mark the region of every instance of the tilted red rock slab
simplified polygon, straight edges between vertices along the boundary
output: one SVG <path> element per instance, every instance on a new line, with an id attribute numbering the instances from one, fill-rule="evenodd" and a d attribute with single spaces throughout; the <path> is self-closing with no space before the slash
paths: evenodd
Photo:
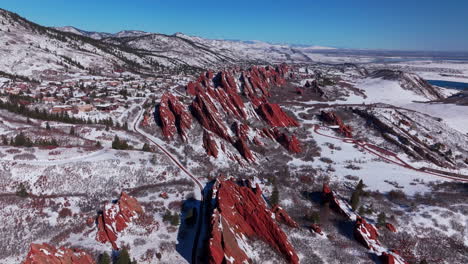
<path id="1" fill-rule="evenodd" d="M 218 148 L 216 143 L 211 137 L 210 133 L 205 130 L 203 136 L 203 146 L 205 149 L 208 155 L 213 157 L 216 158 L 218 157 Z"/>
<path id="2" fill-rule="evenodd" d="M 232 143 L 232 140 L 225 126 L 222 122 L 219 115 L 220 115 L 217 109 L 207 94 L 202 92 L 197 94 L 195 99 L 192 103 L 193 110 L 195 116 L 203 127 L 208 130 L 216 134 L 220 137 Z"/>
<path id="3" fill-rule="evenodd" d="M 364 245 L 369 249 L 374 250 L 376 245 L 380 246 L 380 244 L 378 240 L 379 235 L 376 228 L 372 224 L 366 223 L 368 222 L 364 219 L 358 216 L 356 220 L 354 232 L 354 236 L 357 241 Z"/>
<path id="4" fill-rule="evenodd" d="M 116 241 L 118 237 L 118 233 L 124 230 L 132 220 L 132 218 L 143 213 L 143 210 L 141 206 L 135 198 L 128 195 L 123 191 L 117 203 L 110 203 L 106 204 L 105 208 L 102 214 L 98 215 L 97 222 L 97 229 L 96 240 L 102 243 L 110 242 L 115 250 L 119 249 L 118 248 Z"/>
<path id="5" fill-rule="evenodd" d="M 162 125 L 163 133 L 165 137 L 170 138 L 174 136 L 176 132 L 179 132 L 183 139 L 185 140 L 189 129 L 190 129 L 192 121 L 192 116 L 188 112 L 185 106 L 173 95 L 169 93 L 166 93 L 162 96 L 159 108 L 159 114 Z"/>
<path id="6" fill-rule="evenodd" d="M 84 251 L 76 249 L 72 249 L 63 247 L 57 248 L 48 244 L 45 243 L 41 244 L 31 244 L 30 249 L 25 259 L 21 264 L 95 264 L 95 262 L 89 254 Z"/>
<path id="7" fill-rule="evenodd" d="M 252 153 L 245 140 L 241 138 L 240 138 L 233 144 L 245 160 L 250 161 L 255 161 L 255 159 Z"/>
<path id="8" fill-rule="evenodd" d="M 349 126 L 345 125 L 341 118 L 335 113 L 333 112 L 329 112 L 321 111 L 321 117 L 324 121 L 338 126 L 339 128 L 340 133 L 344 135 L 345 137 L 352 138 L 352 128 Z"/>
<path id="9" fill-rule="evenodd" d="M 249 260 L 247 255 L 240 246 L 238 241 L 245 237 L 251 239 L 260 239 L 268 244 L 274 249 L 282 254 L 289 263 L 298 263 L 298 257 L 284 232 L 280 229 L 273 217 L 274 213 L 268 208 L 261 194 L 261 191 L 258 185 L 254 188 L 249 187 L 249 183 L 243 183 L 242 186 L 231 180 L 226 180 L 221 177 L 219 177 L 214 185 L 213 192 L 213 199 L 215 199 L 216 203 L 211 220 L 211 225 L 209 245 L 209 263 L 244 263 L 244 261 Z M 244 240 L 245 243 L 249 242 Z"/>
<path id="10" fill-rule="evenodd" d="M 364 219 L 352 211 L 346 201 L 338 198 L 337 196 L 330 188 L 327 184 L 323 184 L 323 199 L 331 204 L 329 206 L 336 210 L 341 214 L 347 216 L 349 220 L 355 220 L 354 231 L 353 233 L 356 240 L 369 249 L 376 253 L 381 259 L 383 263 L 388 263 L 407 264 L 403 258 L 394 250 L 390 250 L 382 246 L 381 245 L 378 239 L 379 235 L 375 226 L 369 223 Z"/>
<path id="11" fill-rule="evenodd" d="M 258 114 L 271 126 L 274 127 L 298 127 L 299 123 L 294 119 L 287 115 L 281 108 L 278 104 L 273 104 L 268 102 L 266 103 L 262 103 L 257 109 Z"/>
<path id="12" fill-rule="evenodd" d="M 287 225 L 294 228 L 298 228 L 299 226 L 286 212 L 283 208 L 278 205 L 277 205 L 273 207 L 272 210 L 275 215 L 275 219 L 279 222 Z"/>

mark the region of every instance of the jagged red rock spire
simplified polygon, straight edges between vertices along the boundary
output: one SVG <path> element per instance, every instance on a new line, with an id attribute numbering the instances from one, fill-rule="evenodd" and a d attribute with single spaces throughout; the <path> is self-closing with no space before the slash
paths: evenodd
<path id="1" fill-rule="evenodd" d="M 187 133 L 191 126 L 192 120 L 192 116 L 188 112 L 185 106 L 173 95 L 169 93 L 165 93 L 161 98 L 161 100 L 158 111 L 164 136 L 170 139 L 178 132 L 185 141 Z"/>
<path id="2" fill-rule="evenodd" d="M 227 180 L 220 175 L 214 184 L 212 197 L 216 202 L 211 220 L 210 237 L 208 248 L 209 263 L 213 264 L 230 263 L 243 263 L 250 262 L 249 253 L 244 251 L 240 243 L 249 243 L 244 238 L 255 239 L 259 239 L 270 245 L 273 249 L 282 254 L 287 262 L 295 264 L 299 263 L 299 259 L 285 234 L 280 228 L 272 216 L 276 214 L 279 218 L 278 220 L 295 227 L 297 224 L 289 217 L 285 211 L 280 208 L 275 208 L 275 212 L 269 209 L 262 196 L 261 188 L 258 185 L 254 188 L 250 187 L 250 182 L 243 182 L 239 184 L 233 180 Z"/>
<path id="3" fill-rule="evenodd" d="M 143 214 L 143 210 L 136 198 L 130 196 L 123 191 L 117 203 L 110 203 L 106 204 L 104 211 L 98 216 L 97 221 L 97 229 L 96 240 L 102 243 L 110 242 L 115 250 L 119 249 L 118 248 L 116 241 L 118 237 L 118 233 L 124 230 L 132 220 L 132 218 L 137 216 Z"/>

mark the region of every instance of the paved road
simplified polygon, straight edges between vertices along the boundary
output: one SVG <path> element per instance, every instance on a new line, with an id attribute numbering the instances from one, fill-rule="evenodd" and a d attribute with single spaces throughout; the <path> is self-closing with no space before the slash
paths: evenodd
<path id="1" fill-rule="evenodd" d="M 142 130 L 138 127 L 144 115 L 145 109 L 141 109 L 139 115 L 133 123 L 132 126 L 135 131 L 152 143 L 160 150 L 177 166 L 188 176 L 192 179 L 195 184 L 199 187 L 200 191 L 200 207 L 198 213 L 197 228 L 192 249 L 191 263 L 198 263 L 198 245 L 203 222 L 203 216 L 205 215 L 204 202 L 203 186 L 200 182 L 195 176 L 191 174 L 189 170 L 182 165 L 179 160 L 175 157 L 166 149 L 162 145 L 158 143 L 159 139 L 156 138 Z"/>
<path id="2" fill-rule="evenodd" d="M 142 109 L 136 122 L 133 123 L 133 127 L 135 131 L 144 137 L 149 141 L 152 143 L 160 150 L 178 167 L 188 176 L 190 177 L 199 188 L 200 189 L 200 193 L 203 192 L 203 186 L 196 177 L 191 174 L 189 170 L 182 165 L 170 152 L 157 142 L 159 140 L 142 130 L 138 127 L 145 111 L 146 110 Z M 201 196 L 201 200 L 203 200 L 203 196 Z"/>
<path id="3" fill-rule="evenodd" d="M 393 152 L 374 145 L 361 140 L 357 140 L 352 138 L 342 138 L 329 135 L 319 132 L 322 130 L 329 130 L 330 127 L 321 126 L 316 124 L 313 126 L 313 130 L 316 134 L 330 138 L 336 139 L 349 144 L 354 144 L 364 149 L 368 152 L 390 163 L 409 169 L 417 171 L 422 173 L 453 180 L 459 181 L 468 182 L 468 176 L 462 175 L 458 176 L 450 175 L 451 176 L 422 168 L 416 168 L 400 158 L 397 154 Z"/>

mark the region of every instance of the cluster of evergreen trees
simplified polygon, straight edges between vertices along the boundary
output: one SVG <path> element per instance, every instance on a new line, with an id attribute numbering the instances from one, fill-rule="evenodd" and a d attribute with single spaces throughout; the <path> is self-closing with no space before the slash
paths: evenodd
<path id="1" fill-rule="evenodd" d="M 112 147 L 113 149 L 122 150 L 128 150 L 133 149 L 132 147 L 128 145 L 128 144 L 125 140 L 121 140 L 116 134 L 112 143 Z"/>
<path id="2" fill-rule="evenodd" d="M 58 142 L 54 139 L 49 140 L 43 139 L 38 139 L 35 141 L 33 141 L 28 137 L 21 132 L 19 134 L 14 137 L 10 138 L 6 137 L 7 136 L 2 136 L 2 144 L 5 145 L 9 145 L 17 147 L 24 147 L 43 146 L 59 146 Z"/>
<path id="3" fill-rule="evenodd" d="M 111 257 L 106 253 L 101 254 L 101 255 L 99 258 L 98 264 L 112 264 L 110 263 L 119 264 L 137 264 L 137 262 L 134 258 L 133 261 L 132 261 L 127 249 L 125 248 L 123 248 L 120 252 L 118 256 L 116 257 L 115 258 L 114 262 L 112 262 Z"/>

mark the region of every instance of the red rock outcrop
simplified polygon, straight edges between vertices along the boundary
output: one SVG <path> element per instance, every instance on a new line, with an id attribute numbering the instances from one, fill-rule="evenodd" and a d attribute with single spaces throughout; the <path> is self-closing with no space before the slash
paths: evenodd
<path id="1" fill-rule="evenodd" d="M 202 92 L 197 94 L 195 99 L 192 103 L 193 110 L 195 116 L 203 127 L 208 130 L 216 134 L 220 137 L 232 143 L 232 141 L 227 129 L 223 123 L 222 123 L 220 115 L 210 97 L 206 93 Z"/>
<path id="2" fill-rule="evenodd" d="M 218 148 L 216 143 L 211 137 L 210 133 L 205 130 L 203 136 L 203 146 L 205 149 L 208 155 L 213 157 L 216 158 L 218 157 Z"/>
<path id="3" fill-rule="evenodd" d="M 277 205 L 273 207 L 272 210 L 275 215 L 275 219 L 279 222 L 287 225 L 294 228 L 298 228 L 299 226 L 287 213 L 283 208 L 278 205 Z"/>
<path id="4" fill-rule="evenodd" d="M 347 202 L 337 197 L 337 195 L 331 190 L 327 184 L 323 184 L 323 199 L 331 204 L 329 206 L 336 210 L 340 213 L 348 217 L 349 220 L 355 221 L 354 232 L 354 238 L 358 241 L 373 252 L 385 263 L 407 264 L 401 256 L 396 251 L 387 249 L 381 245 L 378 239 L 379 235 L 374 225 L 367 223 L 367 221 L 352 211 L 350 207 Z"/>
<path id="5" fill-rule="evenodd" d="M 48 244 L 44 243 L 42 244 L 31 244 L 30 250 L 22 264 L 95 264 L 95 262 L 89 254 L 84 251 L 76 249 L 71 249 L 63 247 L 57 248 Z"/>
<path id="6" fill-rule="evenodd" d="M 390 223 L 386 223 L 386 225 L 385 225 L 388 230 L 392 232 L 397 232 L 396 228 L 395 227 L 395 226 Z"/>
<path id="7" fill-rule="evenodd" d="M 241 138 L 239 138 L 235 143 L 234 145 L 239 152 L 245 160 L 253 162 L 255 159 L 252 153 L 245 140 Z"/>
<path id="8" fill-rule="evenodd" d="M 132 220 L 135 217 L 143 213 L 143 209 L 139 203 L 135 198 L 128 195 L 123 191 L 119 199 L 116 203 L 110 203 L 106 204 L 103 212 L 98 216 L 97 221 L 97 229 L 96 240 L 102 243 L 110 242 L 115 250 L 119 249 L 116 243 L 118 233 L 125 229 Z"/>
<path id="9" fill-rule="evenodd" d="M 192 95 L 194 96 L 200 92 L 204 91 L 200 83 L 195 81 L 195 82 L 192 81 L 188 83 L 186 89 L 187 94 Z"/>
<path id="10" fill-rule="evenodd" d="M 352 138 L 352 128 L 349 126 L 345 125 L 341 118 L 335 113 L 333 112 L 329 112 L 321 111 L 321 117 L 325 122 L 338 126 L 339 128 L 340 133 L 344 135 L 346 137 Z"/>
<path id="11" fill-rule="evenodd" d="M 240 182 L 240 184 L 232 180 L 227 180 L 220 176 L 214 184 L 212 197 L 216 202 L 211 219 L 210 237 L 209 244 L 208 262 L 213 264 L 230 263 L 243 263 L 250 262 L 249 252 L 245 252 L 239 244 L 242 243 L 249 243 L 243 238 L 255 239 L 259 239 L 270 245 L 274 249 L 283 255 L 287 262 L 297 264 L 299 260 L 292 246 L 289 242 L 285 234 L 274 220 L 272 216 L 274 214 L 267 206 L 262 196 L 262 193 L 258 185 L 254 188 L 250 187 L 248 182 Z"/>
<path id="12" fill-rule="evenodd" d="M 290 137 L 284 133 L 279 132 L 276 128 L 273 131 L 275 139 L 278 143 L 279 143 L 289 151 L 293 153 L 298 153 L 302 152 L 300 144 L 296 136 L 294 134 Z"/>
<path id="13" fill-rule="evenodd" d="M 262 145 L 260 140 L 247 137 L 250 127 L 243 121 L 250 117 L 263 117 L 270 127 L 296 127 L 300 124 L 284 112 L 279 105 L 269 103 L 267 99 L 272 87 L 284 85 L 289 75 L 289 67 L 285 64 L 274 67 L 270 66 L 264 67 L 253 66 L 249 69 L 244 71 L 237 69 L 226 71 L 221 71 L 216 74 L 210 71 L 201 74 L 196 81 L 187 84 L 187 93 L 195 96 L 192 105 L 192 113 L 202 126 L 202 127 L 232 144 L 245 160 L 253 161 L 254 157 L 248 145 L 251 140 L 258 146 Z M 301 151 L 298 139 L 294 136 L 290 137 L 283 133 L 268 136 L 277 141 L 290 151 L 296 153 Z M 216 155 L 212 144 L 208 144 L 207 136 L 204 136 L 204 145 L 210 155 Z M 174 126 L 169 125 L 174 123 L 168 114 L 167 134 L 174 134 Z M 252 105 L 247 108 L 241 95 L 242 91 Z M 230 159 L 241 161 L 238 156 L 231 156 Z M 234 131 L 235 137 L 231 134 L 230 127 Z M 226 118 L 231 121 L 225 122 Z"/>
<path id="14" fill-rule="evenodd" d="M 186 109 L 186 107 L 173 95 L 169 93 L 165 93 L 162 97 L 159 107 L 159 115 L 161 122 L 163 133 L 166 138 L 172 138 L 177 131 L 185 141 L 187 133 L 191 126 L 192 122 L 192 118 Z"/>
<path id="15" fill-rule="evenodd" d="M 375 249 L 375 245 L 380 245 L 378 241 L 378 236 L 379 236 L 376 228 L 372 224 L 366 223 L 368 222 L 364 219 L 358 216 L 356 220 L 354 232 L 354 235 L 355 239 L 368 248 L 373 250 Z"/>
<path id="16" fill-rule="evenodd" d="M 320 235 L 323 235 L 323 233 L 319 225 L 317 224 L 311 224 L 310 228 L 316 233 Z"/>
<path id="17" fill-rule="evenodd" d="M 303 89 L 297 87 L 295 88 L 296 94 L 301 95 L 303 95 L 304 91 Z"/>
<path id="18" fill-rule="evenodd" d="M 274 127 L 298 127 L 299 123 L 294 119 L 287 115 L 281 108 L 278 104 L 271 104 L 273 103 L 265 102 L 267 103 L 262 103 L 257 109 L 258 114 L 271 126 Z"/>

